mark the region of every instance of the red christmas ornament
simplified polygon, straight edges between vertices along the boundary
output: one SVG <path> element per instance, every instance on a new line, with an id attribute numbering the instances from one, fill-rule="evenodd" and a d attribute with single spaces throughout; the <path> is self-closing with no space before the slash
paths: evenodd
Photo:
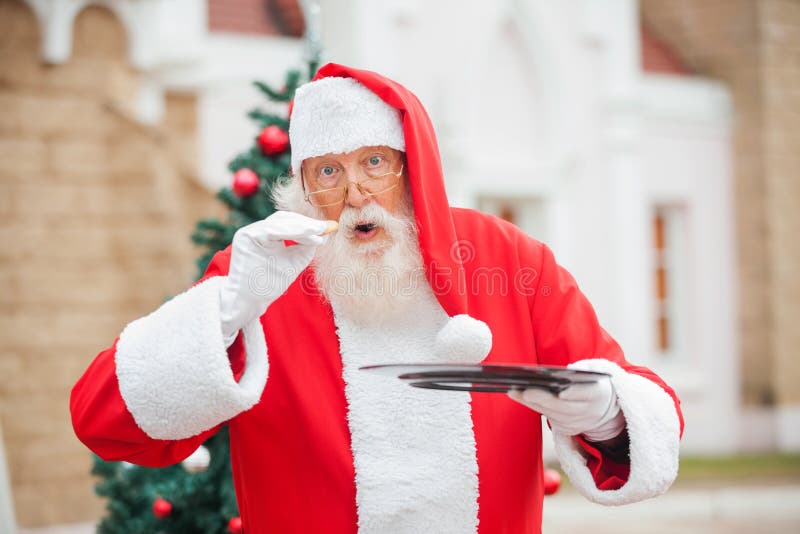
<path id="1" fill-rule="evenodd" d="M 559 490 L 561 482 L 561 476 L 559 472 L 555 469 L 545 468 L 543 476 L 544 482 L 544 495 L 550 495 L 555 494 Z"/>
<path id="2" fill-rule="evenodd" d="M 271 156 L 275 156 L 284 152 L 287 148 L 289 144 L 289 137 L 287 132 L 275 125 L 271 125 L 264 128 L 258 137 L 258 144 L 264 154 Z"/>
<path id="3" fill-rule="evenodd" d="M 247 168 L 242 168 L 235 172 L 233 178 L 233 183 L 232 188 L 235 194 L 240 197 L 246 197 L 254 194 L 258 190 L 259 184 L 259 179 L 257 174 L 253 171 Z"/>
<path id="4" fill-rule="evenodd" d="M 243 530 L 242 521 L 240 517 L 234 517 L 230 519 L 228 524 L 227 531 L 231 534 L 242 534 Z"/>
<path id="5" fill-rule="evenodd" d="M 154 515 L 159 519 L 163 519 L 171 515 L 173 506 L 168 500 L 161 498 L 157 498 L 153 504 L 152 510 Z"/>

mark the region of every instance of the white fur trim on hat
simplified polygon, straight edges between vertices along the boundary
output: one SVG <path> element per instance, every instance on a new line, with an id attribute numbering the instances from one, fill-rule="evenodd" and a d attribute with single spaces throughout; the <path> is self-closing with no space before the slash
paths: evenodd
<path id="1" fill-rule="evenodd" d="M 357 80 L 350 78 L 328 77 L 302 85 L 295 94 L 289 130 L 292 159 L 292 173 L 298 174 L 302 160 L 330 153 L 347 153 L 364 146 L 388 146 L 396 150 L 405 151 L 402 121 L 399 111 L 386 103 Z"/>

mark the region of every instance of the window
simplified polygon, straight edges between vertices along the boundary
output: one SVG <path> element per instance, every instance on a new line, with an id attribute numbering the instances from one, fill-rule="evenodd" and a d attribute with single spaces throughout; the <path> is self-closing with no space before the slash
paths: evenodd
<path id="1" fill-rule="evenodd" d="M 657 350 L 663 356 L 671 356 L 685 349 L 688 314 L 685 308 L 687 288 L 685 221 L 685 210 L 679 206 L 656 206 L 653 212 L 653 236 L 654 270 L 653 277 L 655 315 L 655 342 Z"/>
<path id="2" fill-rule="evenodd" d="M 486 196 L 479 199 L 479 209 L 483 211 L 497 216 L 517 226 L 528 234 L 539 240 L 546 241 L 548 232 L 547 217 L 544 200 L 538 197 L 514 198 L 495 196 Z"/>

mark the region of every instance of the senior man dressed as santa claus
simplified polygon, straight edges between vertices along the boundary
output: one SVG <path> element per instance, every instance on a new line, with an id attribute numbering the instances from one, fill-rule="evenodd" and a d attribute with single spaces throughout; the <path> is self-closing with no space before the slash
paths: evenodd
<path id="1" fill-rule="evenodd" d="M 541 415 L 549 419 L 560 464 L 578 491 L 602 504 L 623 504 L 651 497 L 666 491 L 676 475 L 682 421 L 677 396 L 654 372 L 627 363 L 618 344 L 601 328 L 592 307 L 569 274 L 556 263 L 550 250 L 512 225 L 489 215 L 448 206 L 435 136 L 428 117 L 418 98 L 398 84 L 372 72 L 329 64 L 295 94 L 290 125 L 293 176 L 274 192 L 280 212 L 237 231 L 232 246 L 216 255 L 202 280 L 149 315 L 130 323 L 111 347 L 98 355 L 73 390 L 71 405 L 75 432 L 101 458 L 161 467 L 183 460 L 223 424 L 229 425 L 234 480 L 245 533 L 540 533 L 543 496 Z M 421 389 L 358 369 L 369 364 L 411 363 L 537 364 L 603 372 L 610 375 L 590 384 L 575 384 L 558 394 L 535 388 L 504 394 Z M 507 284 L 488 288 L 485 274 L 500 273 Z"/>

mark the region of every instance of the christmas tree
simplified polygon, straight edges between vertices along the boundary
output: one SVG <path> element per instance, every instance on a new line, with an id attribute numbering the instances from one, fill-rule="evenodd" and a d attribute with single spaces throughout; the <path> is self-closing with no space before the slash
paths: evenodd
<path id="1" fill-rule="evenodd" d="M 96 494 L 108 499 L 107 513 L 98 526 L 98 532 L 104 534 L 179 533 L 235 534 L 242 531 L 232 480 L 227 429 L 223 428 L 181 464 L 159 469 L 137 466 L 124 462 L 106 462 L 95 455 L 92 473 L 101 478 L 96 487 Z M 271 201 L 271 190 L 277 180 L 288 175 L 290 160 L 287 117 L 255 109 L 247 114 L 258 126 L 259 133 L 251 147 L 234 158 L 228 165 L 233 177 L 231 186 L 221 189 L 216 196 L 229 208 L 227 220 L 205 219 L 198 222 L 192 236 L 193 242 L 205 250 L 197 260 L 198 278 L 204 273 L 213 255 L 231 244 L 236 229 L 269 216 L 275 209 Z M 254 84 L 266 98 L 276 103 L 289 103 L 303 79 L 299 71 L 294 70 L 287 73 L 283 88 L 277 91 L 260 81 Z M 316 59 L 308 62 L 308 80 L 315 74 L 318 65 Z"/>
<path id="2" fill-rule="evenodd" d="M 259 125 L 260 133 L 249 150 L 240 154 L 229 163 L 229 168 L 233 175 L 232 185 L 219 191 L 217 197 L 230 209 L 228 220 L 207 219 L 199 221 L 192 236 L 194 242 L 207 250 L 197 261 L 198 275 L 202 275 L 214 254 L 228 246 L 238 228 L 265 218 L 275 211 L 271 199 L 271 189 L 279 178 L 287 175 L 291 159 L 289 151 L 288 119 L 256 108 L 247 115 Z M 301 79 L 300 71 L 290 71 L 287 75 L 283 89 L 277 92 L 262 82 L 255 82 L 256 87 L 273 102 L 289 103 L 292 99 Z M 317 67 L 316 61 L 309 62 L 309 74 L 311 78 Z"/>

